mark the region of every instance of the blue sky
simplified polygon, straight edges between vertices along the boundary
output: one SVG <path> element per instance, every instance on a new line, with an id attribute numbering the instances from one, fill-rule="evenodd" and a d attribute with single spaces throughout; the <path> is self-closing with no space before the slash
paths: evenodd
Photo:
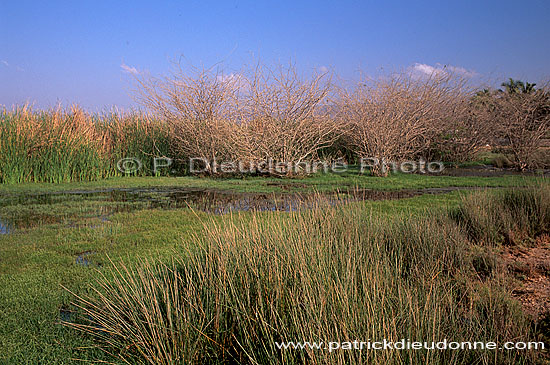
<path id="1" fill-rule="evenodd" d="M 75 103 L 92 110 L 100 110 L 115 105 L 125 108 L 135 105 L 128 93 L 131 72 L 146 70 L 154 74 L 166 73 L 170 67 L 170 61 L 184 55 L 189 64 L 209 66 L 223 59 L 227 68 L 235 70 L 257 57 L 268 63 L 294 61 L 302 71 L 325 67 L 331 68 L 346 80 L 357 77 L 359 69 L 372 76 L 381 70 L 393 70 L 415 67 L 420 71 L 450 65 L 482 81 L 500 82 L 508 76 L 534 82 L 550 79 L 550 0 L 506 1 L 461 0 L 415 1 L 254 1 L 229 0 L 225 1 L 188 0 L 181 1 L 0 1 L 0 105 L 10 106 L 30 101 L 40 108 L 50 107 L 60 102 L 64 105 Z"/>

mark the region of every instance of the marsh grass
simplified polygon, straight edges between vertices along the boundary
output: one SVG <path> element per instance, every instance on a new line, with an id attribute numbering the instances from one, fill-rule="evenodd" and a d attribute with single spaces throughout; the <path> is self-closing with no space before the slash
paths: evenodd
<path id="1" fill-rule="evenodd" d="M 109 141 L 106 152 L 109 157 L 110 167 L 110 174 L 115 175 L 120 175 L 120 171 L 116 170 L 116 163 L 121 159 L 130 157 L 139 159 L 143 163 L 143 168 L 134 175 L 141 176 L 145 176 L 166 175 L 169 171 L 163 170 L 156 173 L 152 170 L 154 165 L 153 160 L 156 157 L 171 157 L 171 137 L 167 126 L 145 113 L 131 113 L 115 112 L 96 117 L 95 121 L 101 134 L 105 136 L 104 138 Z"/>
<path id="2" fill-rule="evenodd" d="M 96 180 L 108 177 L 123 175 L 116 168 L 116 162 L 122 157 L 134 157 L 142 160 L 144 168 L 140 173 L 150 175 L 154 156 L 163 156 L 168 155 L 167 133 L 162 124 L 144 114 L 134 114 L 112 113 L 100 118 L 87 114 L 76 106 L 67 110 L 33 111 L 30 107 L 26 106 L 9 111 L 5 109 L 0 112 L 0 183 L 45 182 L 55 183 Z"/>
<path id="3" fill-rule="evenodd" d="M 529 186 L 523 188 L 509 189 L 496 191 L 489 194 L 485 192 L 478 192 L 470 195 L 463 200 L 461 206 L 450 213 L 453 219 L 465 229 L 472 240 L 478 243 L 491 245 L 498 244 L 528 244 L 532 238 L 550 232 L 550 186 L 542 181 L 529 184 Z"/>
<path id="4" fill-rule="evenodd" d="M 101 172 L 104 168 L 104 161 L 97 147 L 94 143 L 95 135 L 93 128 L 87 124 L 80 109 L 73 109 L 70 113 L 63 115 L 60 111 L 44 112 L 33 112 L 28 106 L 9 112 L 5 110 L 1 111 L 0 133 L 0 182 L 9 183 L 17 183 L 31 181 L 56 182 L 93 179 L 101 177 Z"/>
<path id="5" fill-rule="evenodd" d="M 491 224 L 501 218 L 497 206 L 504 203 L 502 211 L 508 210 L 519 227 L 535 235 L 548 224 L 548 186 L 541 185 L 530 190 L 511 190 L 501 194 L 486 192 L 464 199 L 460 208 L 427 212 L 422 216 L 401 215 L 381 218 L 361 204 L 333 207 L 320 206 L 315 209 L 281 214 L 268 212 L 238 215 L 225 219 L 217 219 L 204 225 L 204 234 L 195 234 L 196 245 L 176 254 L 170 264 L 145 260 L 136 266 L 115 265 L 112 271 L 107 271 L 89 295 L 77 297 L 75 303 L 83 315 L 80 322 L 65 324 L 94 335 L 101 347 L 118 359 L 156 364 L 199 363 L 301 364 L 306 363 L 333 364 L 365 363 L 386 364 L 443 363 L 447 364 L 532 363 L 537 355 L 533 352 L 495 351 L 402 351 L 396 350 L 372 351 L 279 350 L 274 343 L 284 341 L 364 341 L 408 339 L 423 342 L 442 341 L 531 341 L 533 337 L 528 320 L 506 290 L 501 272 L 480 281 L 477 271 L 479 256 L 472 248 L 471 224 Z M 474 205 L 480 199 L 486 204 Z"/>

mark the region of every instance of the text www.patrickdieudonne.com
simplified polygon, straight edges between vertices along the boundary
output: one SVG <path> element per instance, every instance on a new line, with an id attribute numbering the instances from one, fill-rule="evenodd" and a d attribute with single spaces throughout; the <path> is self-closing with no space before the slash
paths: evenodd
<path id="1" fill-rule="evenodd" d="M 437 342 L 433 341 L 428 342 L 416 341 L 411 341 L 407 339 L 402 339 L 398 341 L 390 341 L 384 339 L 377 341 L 358 341 L 360 340 L 348 341 L 314 342 L 275 342 L 277 348 L 281 350 L 321 350 L 330 352 L 340 350 L 545 350 L 545 342 L 504 342 L 500 344 L 496 342 L 466 341 L 450 341 L 446 339 Z"/>

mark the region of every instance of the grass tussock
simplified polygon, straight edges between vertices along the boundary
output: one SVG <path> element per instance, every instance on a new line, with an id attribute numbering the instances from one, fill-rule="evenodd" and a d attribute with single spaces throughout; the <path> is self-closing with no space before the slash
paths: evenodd
<path id="1" fill-rule="evenodd" d="M 461 351 L 337 350 L 280 350 L 275 343 L 285 341 L 365 341 L 406 339 L 423 342 L 452 341 L 533 341 L 531 328 L 518 303 L 511 298 L 498 273 L 480 281 L 477 270 L 484 258 L 474 251 L 472 239 L 494 239 L 494 234 L 484 237 L 471 235 L 473 225 L 493 224 L 506 214 L 510 214 L 520 229 L 535 235 L 548 228 L 548 185 L 543 185 L 527 190 L 512 190 L 497 194 L 486 192 L 465 198 L 459 210 L 433 212 L 425 217 L 400 216 L 382 219 L 360 204 L 311 210 L 286 214 L 256 213 L 215 222 L 205 226 L 205 234 L 196 236 L 197 245 L 176 256 L 171 264 L 146 262 L 136 267 L 119 266 L 102 278 L 89 296 L 79 297 L 76 303 L 88 320 L 71 326 L 97 336 L 104 349 L 120 359 L 157 364 L 202 363 L 301 364 L 305 363 L 336 364 L 362 363 L 387 364 L 443 363 L 448 364 L 533 363 L 537 354 L 529 351 Z"/>
<path id="2" fill-rule="evenodd" d="M 483 244 L 491 245 L 496 244 L 528 244 L 533 238 L 550 232 L 550 189 L 547 183 L 542 182 L 537 185 L 533 185 L 526 188 L 519 188 L 512 190 L 504 190 L 493 192 L 489 194 L 485 192 L 477 192 L 464 199 L 460 207 L 451 213 L 454 220 L 463 227 L 473 241 Z"/>

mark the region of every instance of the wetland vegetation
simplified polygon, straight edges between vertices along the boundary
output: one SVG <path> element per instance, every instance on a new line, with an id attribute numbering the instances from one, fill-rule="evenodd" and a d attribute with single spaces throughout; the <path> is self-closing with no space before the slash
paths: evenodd
<path id="1" fill-rule="evenodd" d="M 375 363 L 530 364 L 549 360 L 547 351 L 522 350 L 428 351 L 338 351 L 278 349 L 276 343 L 286 341 L 346 341 L 408 338 L 412 341 L 535 341 L 548 343 L 549 303 L 550 186 L 548 182 L 549 94 L 547 88 L 523 87 L 512 79 L 504 90 L 474 90 L 450 73 L 420 80 L 403 73 L 336 89 L 326 73 L 303 78 L 292 67 L 267 70 L 261 66 L 235 79 L 207 69 L 191 75 L 180 69 L 169 78 L 136 78 L 139 99 L 150 112 L 90 114 L 77 107 L 44 111 L 23 107 L 0 112 L 0 363 L 67 363 L 90 362 L 172 364 L 184 363 L 319 364 Z M 226 161 L 246 161 L 249 171 L 267 162 L 345 162 L 347 171 L 326 173 L 283 170 L 274 172 L 220 173 L 206 166 L 201 175 L 191 174 L 186 160 L 197 157 Z M 362 174 L 359 161 L 374 156 L 381 161 L 439 160 L 448 167 L 441 173 L 391 173 L 377 165 Z M 118 161 L 131 157 L 142 162 L 142 169 L 130 173 L 119 168 Z M 171 157 L 175 164 L 169 169 L 153 170 L 155 158 Z"/>

